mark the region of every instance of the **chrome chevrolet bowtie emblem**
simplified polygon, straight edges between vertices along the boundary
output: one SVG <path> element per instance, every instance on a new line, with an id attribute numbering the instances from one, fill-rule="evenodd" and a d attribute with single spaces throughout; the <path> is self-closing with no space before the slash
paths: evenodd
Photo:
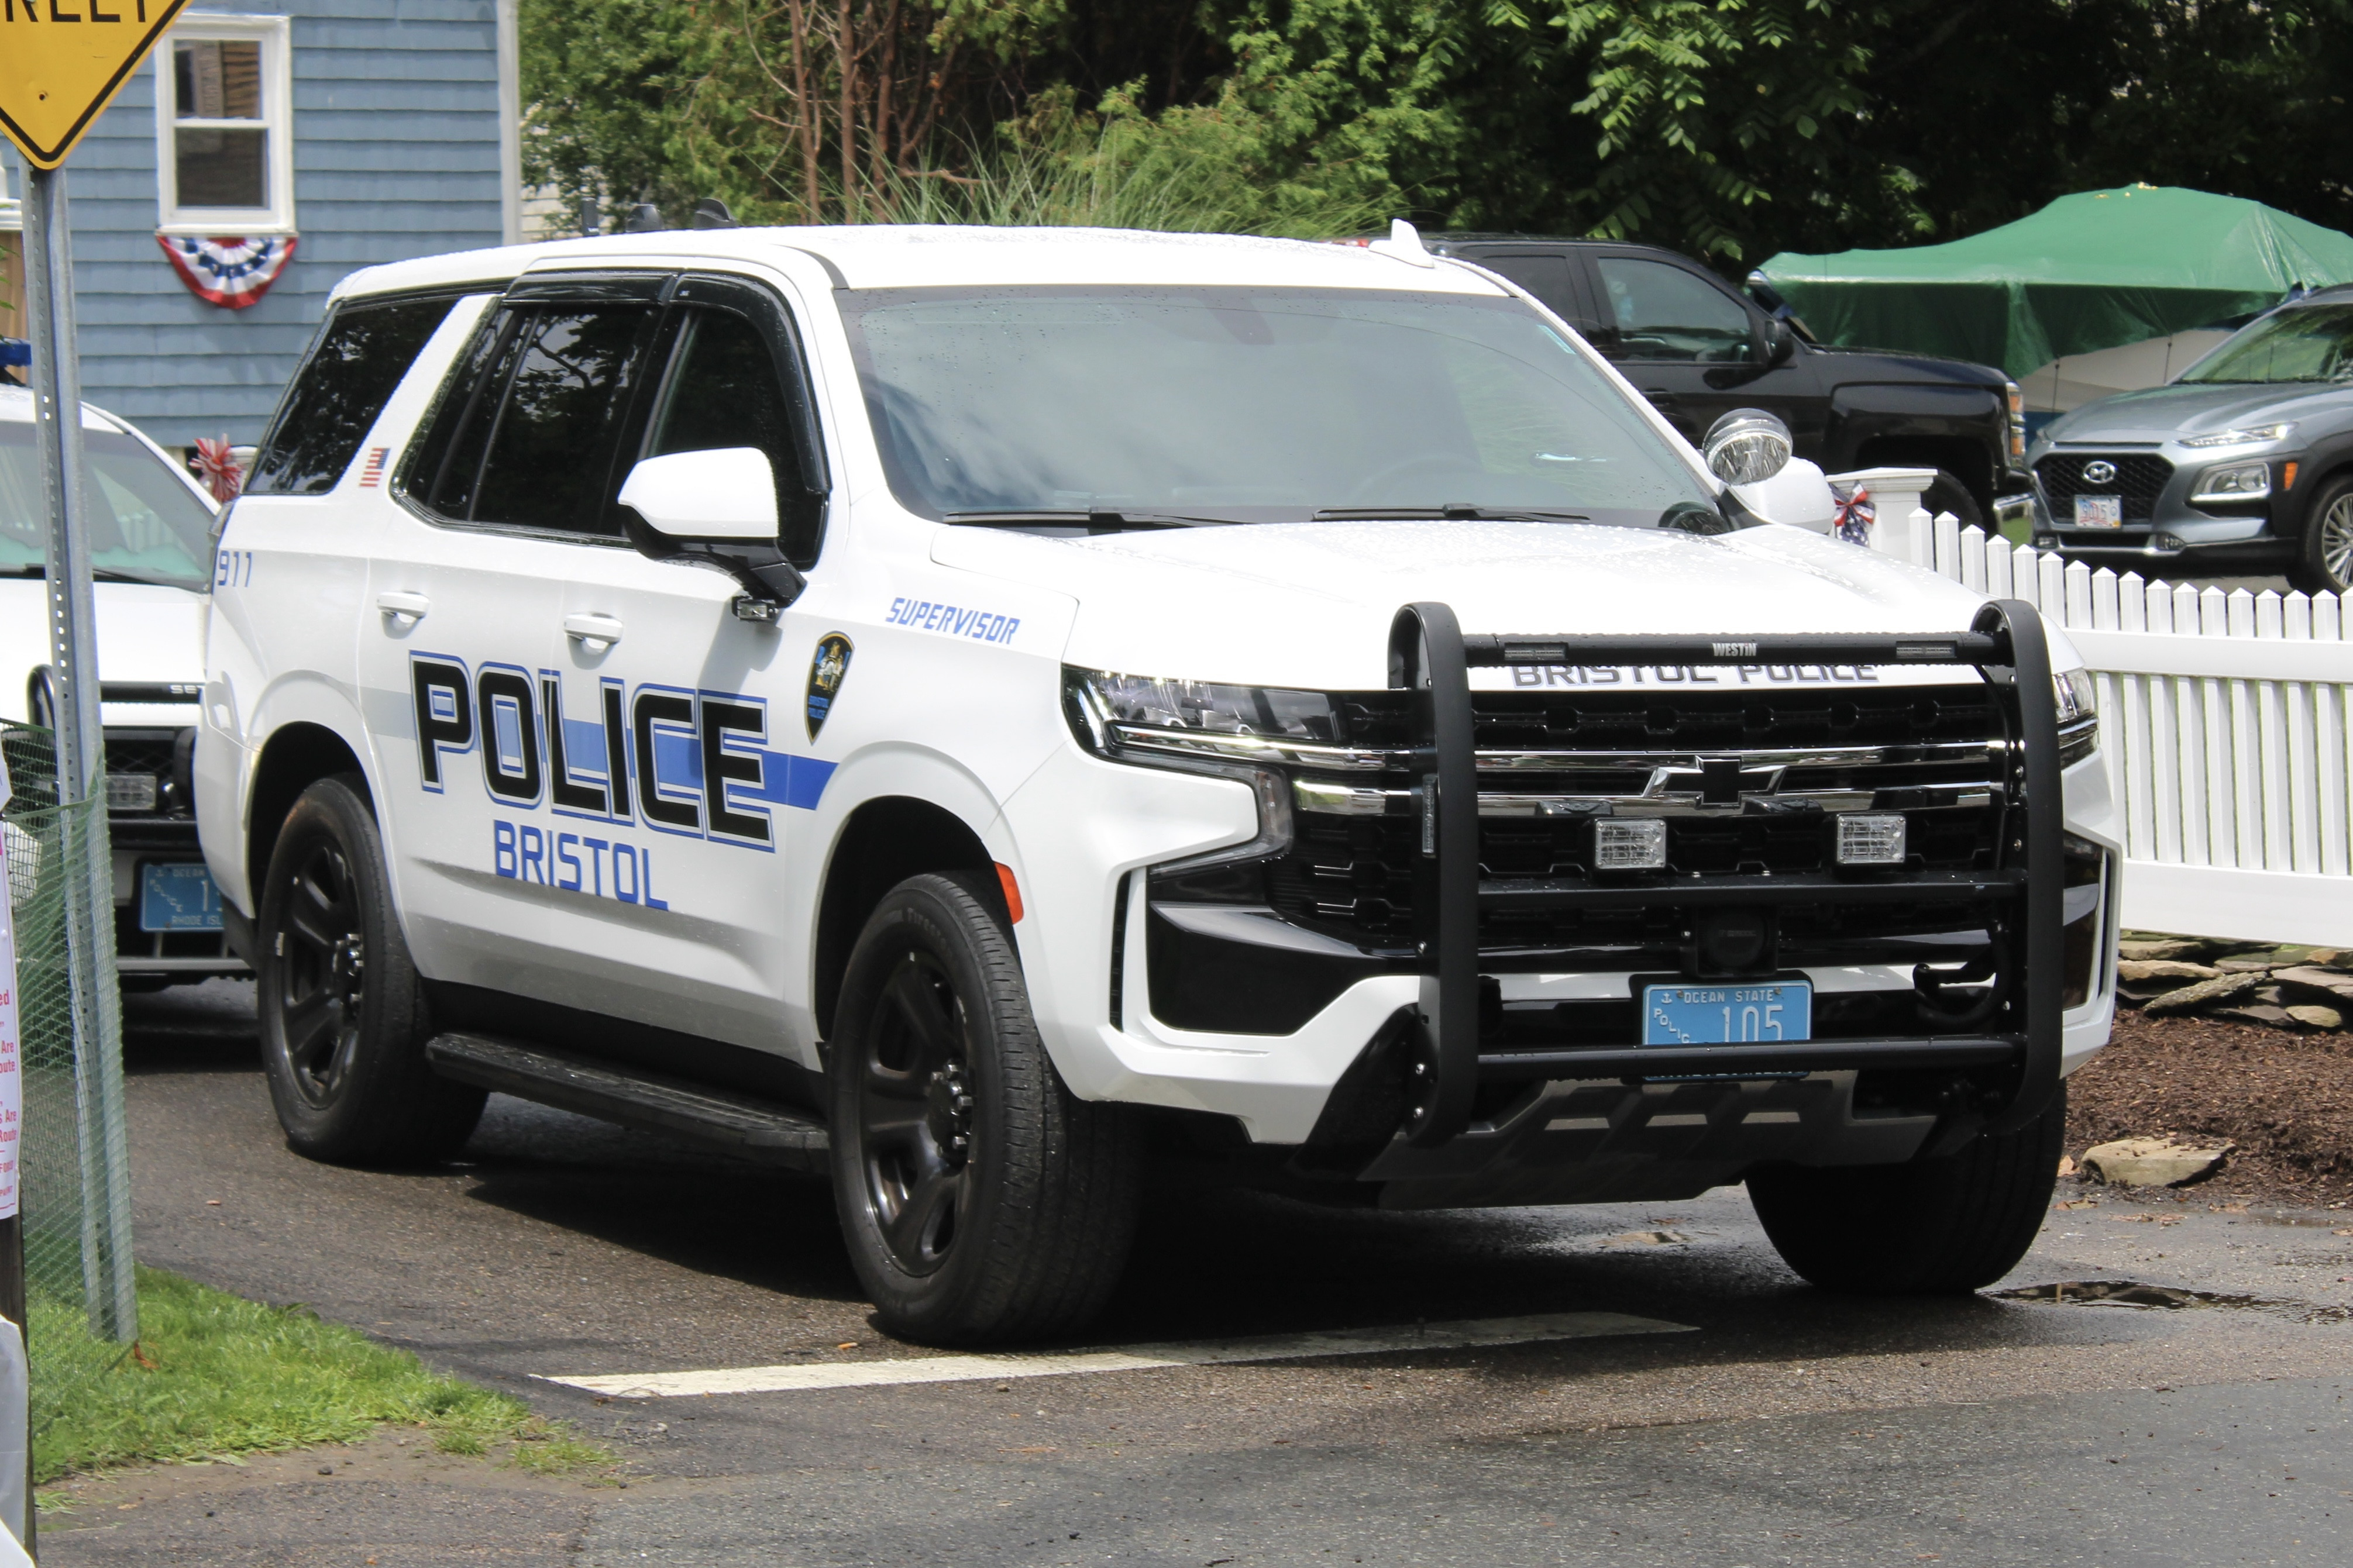
<path id="1" fill-rule="evenodd" d="M 2118 475 L 2115 463 L 2103 459 L 2096 459 L 2085 464 L 2082 471 L 2082 479 L 2087 484 L 2103 485 L 2114 481 Z"/>
<path id="2" fill-rule="evenodd" d="M 1746 795 L 1772 794 L 1778 790 L 1785 765 L 1746 765 L 1737 758 L 1699 758 L 1695 767 L 1654 767 L 1642 793 L 1645 799 L 1698 796 L 1696 804 L 1704 808 L 1737 810 Z"/>

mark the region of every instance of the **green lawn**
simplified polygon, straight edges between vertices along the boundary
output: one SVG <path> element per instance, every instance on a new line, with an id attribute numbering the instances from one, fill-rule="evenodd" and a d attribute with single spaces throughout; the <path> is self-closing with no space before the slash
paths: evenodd
<path id="1" fill-rule="evenodd" d="M 219 1458 L 357 1441 L 386 1423 L 427 1428 L 445 1453 L 486 1454 L 503 1447 L 511 1461 L 536 1470 L 564 1470 L 601 1465 L 606 1451 L 533 1415 L 521 1401 L 430 1372 L 412 1355 L 379 1345 L 353 1329 L 323 1321 L 302 1306 L 277 1309 L 213 1289 L 170 1273 L 143 1268 L 137 1273 L 141 1340 L 130 1348 L 91 1338 L 79 1307 L 37 1300 L 30 1308 L 31 1413 L 36 1481 L 121 1464 Z"/>

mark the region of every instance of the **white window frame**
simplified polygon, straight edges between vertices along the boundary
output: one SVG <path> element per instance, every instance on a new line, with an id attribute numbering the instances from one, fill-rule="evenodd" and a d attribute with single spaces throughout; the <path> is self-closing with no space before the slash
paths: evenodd
<path id="1" fill-rule="evenodd" d="M 296 234 L 290 16 L 185 13 L 162 40 L 153 56 L 159 218 L 159 236 L 287 236 Z M 263 208 L 182 207 L 176 191 L 176 141 L 174 45 L 181 41 L 260 41 L 263 118 L 258 122 L 268 131 L 268 188 L 273 202 Z M 256 121 L 195 121 L 196 129 L 250 127 Z"/>

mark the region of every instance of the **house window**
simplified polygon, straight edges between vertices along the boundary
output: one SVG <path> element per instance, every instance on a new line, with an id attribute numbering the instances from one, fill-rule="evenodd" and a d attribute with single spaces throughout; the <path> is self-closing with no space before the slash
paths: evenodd
<path id="1" fill-rule="evenodd" d="M 289 20 L 285 17 L 186 14 L 157 52 L 157 120 L 160 233 L 254 236 L 294 233 Z"/>

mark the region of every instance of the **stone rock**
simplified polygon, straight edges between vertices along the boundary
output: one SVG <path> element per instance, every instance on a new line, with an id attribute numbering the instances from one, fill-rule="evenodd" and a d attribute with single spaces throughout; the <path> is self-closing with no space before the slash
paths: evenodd
<path id="1" fill-rule="evenodd" d="M 2226 1142 L 2215 1146 L 2189 1145 L 2168 1137 L 2124 1139 L 2092 1147 L 2083 1156 L 2082 1166 L 2088 1177 L 2105 1184 L 2127 1186 L 2180 1186 L 2198 1181 L 2218 1171 L 2235 1144 Z"/>
<path id="2" fill-rule="evenodd" d="M 2309 1027 L 2327 1030 L 2341 1029 L 2344 1026 L 2344 1015 L 2335 1007 L 2319 1005 L 2297 1005 L 2284 1009 L 2290 1018 Z"/>
<path id="3" fill-rule="evenodd" d="M 2119 942 L 2119 954 L 2125 959 L 2155 961 L 2170 960 L 2195 961 L 2207 954 L 2214 944 L 2200 939 L 2162 938 L 2140 940 L 2124 940 Z"/>
<path id="4" fill-rule="evenodd" d="M 2270 1003 L 2259 1003 L 2225 1006 L 2214 1010 L 2210 1016 L 2254 1024 L 2273 1027 L 2287 1027 L 2294 1022 L 2286 1009 Z"/>
<path id="5" fill-rule="evenodd" d="M 2147 1003 L 2145 1011 L 2153 1016 L 2200 1012 L 2264 984 L 2268 973 L 2259 968 L 2252 971 L 2223 974 L 2214 979 L 2199 982 L 2168 993 Z"/>
<path id="6" fill-rule="evenodd" d="M 2353 1001 L 2353 977 L 2332 970 L 2305 965 L 2274 970 L 2271 979 L 2284 986 L 2294 987 Z"/>
<path id="7" fill-rule="evenodd" d="M 2213 966 L 2217 971 L 2227 973 L 2268 973 L 2274 966 L 2269 961 L 2247 959 L 2217 959 Z"/>
<path id="8" fill-rule="evenodd" d="M 2344 955 L 2338 950 L 2315 949 L 2307 952 L 2304 963 L 2316 965 L 2333 965 L 2338 963 Z"/>
<path id="9" fill-rule="evenodd" d="M 2168 981 L 2186 982 L 2218 978 L 2223 971 L 2216 967 L 2177 960 L 2142 960 L 2124 959 L 2118 963 L 2119 979 L 2137 984 Z"/>

